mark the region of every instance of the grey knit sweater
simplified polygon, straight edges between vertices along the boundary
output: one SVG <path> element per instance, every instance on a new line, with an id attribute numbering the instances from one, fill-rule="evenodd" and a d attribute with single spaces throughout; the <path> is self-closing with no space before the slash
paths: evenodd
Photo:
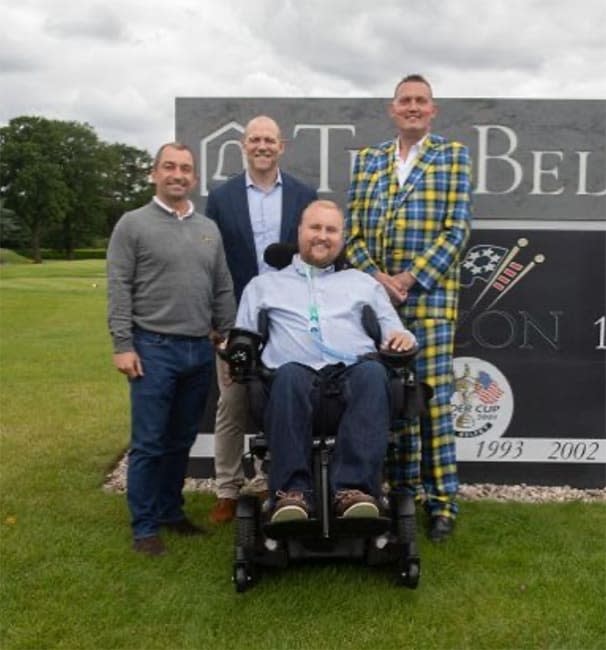
<path id="1" fill-rule="evenodd" d="M 180 220 L 152 201 L 139 209 L 125 213 L 117 223 L 110 239 L 107 255 L 108 289 L 108 320 L 115 353 L 133 351 L 132 328 L 136 326 L 156 333 L 189 336 L 207 336 L 212 327 L 224 334 L 234 325 L 235 305 L 232 282 L 226 262 L 220 233 L 214 222 L 199 214 Z"/>

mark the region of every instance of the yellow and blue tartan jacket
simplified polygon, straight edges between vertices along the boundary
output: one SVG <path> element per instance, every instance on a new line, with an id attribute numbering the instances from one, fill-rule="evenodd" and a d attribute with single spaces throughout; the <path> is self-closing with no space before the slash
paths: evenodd
<path id="1" fill-rule="evenodd" d="M 417 160 L 403 186 L 399 187 L 395 162 L 396 144 L 394 140 L 360 150 L 356 158 L 348 198 L 348 212 L 346 222 L 346 255 L 353 266 L 369 273 L 379 270 L 391 275 L 408 270 L 418 279 L 410 291 L 406 302 L 399 307 L 400 316 L 407 319 L 441 319 L 456 320 L 459 283 L 459 258 L 469 236 L 471 223 L 471 163 L 468 149 L 463 145 L 430 133 L 423 143 Z"/>

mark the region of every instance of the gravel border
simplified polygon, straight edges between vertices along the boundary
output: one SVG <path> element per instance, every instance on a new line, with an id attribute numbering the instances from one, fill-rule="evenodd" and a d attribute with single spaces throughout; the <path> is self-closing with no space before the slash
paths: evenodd
<path id="1" fill-rule="evenodd" d="M 483 483 L 476 484 L 460 484 L 459 497 L 463 500 L 479 500 L 486 499 L 500 501 L 509 501 L 533 503 L 578 501 L 583 502 L 606 502 L 606 488 L 584 489 L 579 489 L 568 486 L 539 486 L 523 484 L 511 485 L 499 485 Z M 124 455 L 113 470 L 106 477 L 103 487 L 105 491 L 124 494 L 126 485 L 127 456 Z M 186 478 L 184 490 L 192 492 L 215 493 L 216 488 L 214 479 L 202 479 Z"/>

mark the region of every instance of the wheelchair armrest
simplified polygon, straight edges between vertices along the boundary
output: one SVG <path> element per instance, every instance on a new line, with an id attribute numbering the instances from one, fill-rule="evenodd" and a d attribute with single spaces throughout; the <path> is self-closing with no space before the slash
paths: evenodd
<path id="1" fill-rule="evenodd" d="M 389 367 L 394 369 L 407 367 L 416 356 L 419 350 L 418 345 L 409 350 L 400 352 L 381 350 L 378 351 L 378 359 Z"/>
<path id="2" fill-rule="evenodd" d="M 433 390 L 428 384 L 418 381 L 414 367 L 413 362 L 419 351 L 419 347 L 415 345 L 412 349 L 402 352 L 396 352 L 384 350 L 380 350 L 371 357 L 380 360 L 389 370 L 391 375 L 392 407 L 392 422 L 399 420 L 403 417 L 410 418 L 428 414 L 429 400 L 433 397 Z"/>

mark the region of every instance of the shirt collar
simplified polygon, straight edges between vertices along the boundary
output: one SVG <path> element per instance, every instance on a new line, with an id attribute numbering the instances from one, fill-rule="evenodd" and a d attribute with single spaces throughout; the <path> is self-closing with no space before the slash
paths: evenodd
<path id="1" fill-rule="evenodd" d="M 163 210 L 168 213 L 172 216 L 175 216 L 179 219 L 184 219 L 192 216 L 194 212 L 194 206 L 192 202 L 188 200 L 187 203 L 187 209 L 185 213 L 180 216 L 174 209 L 163 202 L 155 195 L 152 200 Z"/>
<path id="2" fill-rule="evenodd" d="M 252 187 L 258 187 L 252 178 L 247 169 L 245 172 L 245 182 L 247 188 Z M 277 186 L 282 185 L 282 179 L 280 170 L 278 167 L 276 180 L 272 188 L 272 189 Z"/>
<path id="3" fill-rule="evenodd" d="M 409 152 L 408 157 L 417 156 L 425 141 L 428 137 L 430 133 L 426 133 L 423 137 L 412 146 Z M 400 160 L 400 152 L 399 137 L 396 137 L 395 142 L 395 159 L 396 161 Z"/>
<path id="4" fill-rule="evenodd" d="M 302 260 L 300 254 L 296 253 L 293 257 L 292 265 L 297 273 L 304 276 L 306 275 L 306 267 L 312 270 L 313 274 L 318 275 L 325 275 L 329 273 L 333 273 L 335 270 L 334 263 L 326 267 L 318 267 L 308 264 Z"/>

